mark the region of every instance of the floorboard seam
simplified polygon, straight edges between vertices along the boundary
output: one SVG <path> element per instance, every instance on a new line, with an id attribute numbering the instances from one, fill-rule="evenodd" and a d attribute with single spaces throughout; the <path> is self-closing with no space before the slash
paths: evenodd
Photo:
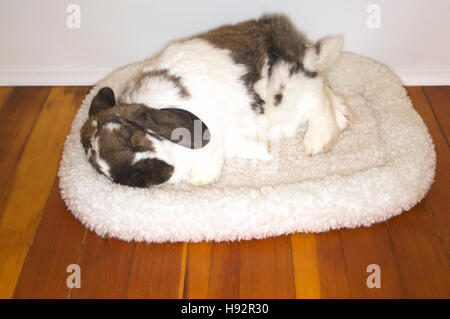
<path id="1" fill-rule="evenodd" d="M 15 292 L 17 288 L 17 285 L 19 281 L 24 270 L 24 266 L 29 258 L 29 253 L 34 245 L 35 237 L 39 228 L 39 226 L 42 220 L 42 218 L 45 213 L 49 197 L 50 197 L 50 192 L 47 197 L 46 202 L 41 211 L 40 217 L 36 227 L 33 235 L 32 240 L 27 250 L 27 253 L 23 263 L 18 277 L 17 278 L 16 286 L 14 289 L 13 297 L 15 294 Z M 56 175 L 55 178 L 56 180 Z"/>
<path id="2" fill-rule="evenodd" d="M 240 247 L 241 242 L 240 239 L 237 243 L 237 248 L 238 266 L 237 268 L 238 272 L 238 299 L 242 299 L 241 294 L 241 264 Z"/>
<path id="3" fill-rule="evenodd" d="M 10 181 L 16 171 L 17 166 L 22 156 L 26 146 L 38 120 L 41 114 L 43 108 L 47 101 L 50 94 L 51 88 L 49 88 L 47 93 L 40 106 L 39 112 L 34 121 L 28 133 L 22 146 L 21 147 L 13 166 L 10 171 L 7 177 L 6 178 L 6 184 L 5 189 L 1 190 L 0 197 L 4 195 L 3 194 L 7 189 L 8 182 Z M 0 213 L 0 220 L 1 218 L 1 211 Z"/>
<path id="4" fill-rule="evenodd" d="M 187 257 L 188 249 L 188 242 L 184 242 L 182 247 L 182 254 L 181 259 L 180 270 L 179 289 L 177 299 L 183 299 L 184 295 L 185 284 L 186 278 Z"/>
<path id="5" fill-rule="evenodd" d="M 438 234 L 439 240 L 440 238 L 441 245 L 444 251 L 444 253 L 446 256 L 448 262 L 450 263 L 450 259 L 446 245 L 441 233 L 439 226 L 439 225 L 436 219 L 428 197 L 428 195 L 426 199 L 427 203 L 427 207 L 433 221 L 433 223 Z"/>
<path id="6" fill-rule="evenodd" d="M 398 257 L 394 242 L 393 241 L 390 227 L 388 221 L 385 221 L 387 231 L 394 259 L 394 261 L 397 271 L 398 277 L 399 275 L 399 280 L 401 284 L 403 294 L 405 298 L 406 298 L 408 294 L 407 291 L 405 283 L 400 267 L 398 263 Z"/>
<path id="7" fill-rule="evenodd" d="M 209 286 L 211 282 L 211 275 L 213 266 L 214 250 L 214 244 L 211 244 L 210 255 L 210 262 L 208 272 L 208 284 L 207 293 L 207 297 L 209 297 Z"/>
<path id="8" fill-rule="evenodd" d="M 295 270 L 293 258 L 293 253 L 292 240 L 292 236 L 294 235 L 290 235 L 289 238 L 289 242 L 291 258 L 291 264 L 292 272 L 293 282 L 294 294 L 294 298 L 297 299 L 296 288 L 295 274 Z"/>
<path id="9" fill-rule="evenodd" d="M 134 261 L 134 257 L 136 248 L 136 242 L 134 242 L 131 258 L 130 262 L 130 266 L 129 268 L 127 280 L 125 292 L 124 298 L 127 298 L 128 294 L 129 285 L 130 281 L 131 273 Z"/>
<path id="10" fill-rule="evenodd" d="M 85 231 L 81 244 L 79 253 L 76 264 L 79 265 L 81 258 L 85 242 L 87 235 L 88 230 L 86 228 Z M 69 288 L 68 295 L 67 294 L 67 299 L 70 299 L 71 293 L 72 288 Z"/>
<path id="11" fill-rule="evenodd" d="M 343 243 L 341 233 L 341 231 L 338 231 L 340 243 L 341 251 L 342 256 L 344 264 L 346 278 L 348 289 L 349 289 L 350 297 L 351 298 L 353 297 L 352 292 L 351 283 L 350 283 L 347 264 L 344 251 Z"/>
<path id="12" fill-rule="evenodd" d="M 450 145 L 446 135 L 438 119 L 437 114 L 436 114 L 432 103 L 424 87 L 422 87 L 422 91 L 425 96 L 425 97 L 432 112 L 434 118 L 440 130 L 443 137 L 446 142 L 447 146 L 450 147 Z"/>
<path id="13" fill-rule="evenodd" d="M 14 90 L 15 92 L 16 87 L 12 87 L 11 91 L 6 95 L 4 100 L 3 103 L 0 104 L 0 113 L 2 110 L 4 105 L 6 104 L 13 92 Z"/>

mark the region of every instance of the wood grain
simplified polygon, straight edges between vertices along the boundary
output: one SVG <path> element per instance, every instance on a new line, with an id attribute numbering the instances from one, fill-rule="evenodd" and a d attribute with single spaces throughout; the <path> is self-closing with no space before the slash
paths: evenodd
<path id="1" fill-rule="evenodd" d="M 343 249 L 343 253 L 345 257 L 348 279 L 352 298 L 403 298 L 404 294 L 393 252 L 386 223 L 379 223 L 368 228 L 346 229 L 340 231 Z M 380 267 L 381 288 L 369 288 L 366 283 L 368 277 L 372 272 L 367 273 L 367 266 L 374 263 Z"/>
<path id="2" fill-rule="evenodd" d="M 82 275 L 82 283 L 81 288 L 72 288 L 70 298 L 125 298 L 128 281 L 129 272 L 131 265 L 135 244 L 113 239 L 104 239 L 89 230 L 83 246 L 81 258 L 79 264 Z"/>
<path id="3" fill-rule="evenodd" d="M 448 249 L 450 242 L 450 220 L 448 200 L 450 159 L 448 144 L 444 132 L 448 132 L 448 88 L 434 88 L 408 87 L 407 91 L 415 107 L 426 123 L 433 138 L 438 156 L 436 179 L 426 199 L 410 211 L 388 221 L 368 228 L 335 231 L 319 234 L 300 234 L 270 239 L 227 243 L 132 244 L 98 237 L 85 229 L 68 211 L 60 197 L 56 172 L 63 142 L 86 88 L 0 88 L 0 132 L 4 138 L 0 142 L 0 187 L 4 187 L 0 195 L 0 297 L 31 298 L 66 298 L 69 293 L 66 283 L 68 264 L 79 263 L 81 267 L 82 288 L 70 290 L 72 298 L 90 297 L 173 298 L 294 298 L 402 298 L 450 298 L 450 279 Z M 366 266 L 372 263 L 381 265 L 381 289 L 368 289 Z"/>
<path id="4" fill-rule="evenodd" d="M 317 260 L 320 278 L 321 296 L 323 298 L 350 298 L 351 294 L 347 276 L 346 264 L 344 258 L 342 245 L 339 231 L 328 231 L 330 232 L 316 234 L 316 238 Z"/>
<path id="5" fill-rule="evenodd" d="M 271 238 L 260 240 L 239 241 L 239 261 L 240 283 L 240 298 L 295 298 L 294 276 L 292 262 L 290 242 L 289 236 L 282 236 L 284 237 Z"/>
<path id="6" fill-rule="evenodd" d="M 9 178 L 12 174 L 14 167 L 17 163 L 26 141 L 39 114 L 50 91 L 49 87 L 21 87 L 15 89 L 11 94 L 5 103 L 0 102 L 3 106 L 0 112 L 0 145 L 0 195 L 4 192 Z M 4 97 L 8 96 L 4 91 Z M 0 210 L 0 215 L 2 214 L 2 210 Z"/>
<path id="7" fill-rule="evenodd" d="M 239 298 L 239 251 L 237 242 L 226 243 L 192 243 L 188 245 L 184 298 L 222 298 L 226 299 L 235 298 Z"/>
<path id="8" fill-rule="evenodd" d="M 450 136 L 450 86 L 434 86 L 432 87 L 424 87 L 424 91 L 428 98 L 437 120 L 442 130 L 447 142 L 447 146 Z"/>
<path id="9" fill-rule="evenodd" d="M 59 163 L 62 146 L 76 111 L 80 105 L 82 97 L 86 92 L 86 88 L 75 87 L 73 88 L 53 87 L 28 139 L 14 173 L 0 199 L 2 213 L 0 223 L 0 280 L 0 297 L 12 297 L 25 257 L 31 244 L 53 183 Z"/>
<path id="10" fill-rule="evenodd" d="M 127 296 L 129 298 L 149 298 L 166 299 L 182 298 L 183 293 L 186 259 L 187 243 L 145 244 L 140 243 L 136 245 L 129 281 Z"/>
<path id="11" fill-rule="evenodd" d="M 389 227 L 390 234 L 394 247 L 394 253 L 405 289 L 406 298 L 450 298 L 450 272 L 449 261 L 444 251 L 430 213 L 427 209 L 426 201 L 424 200 L 410 211 L 391 219 L 387 222 Z"/>
<path id="12" fill-rule="evenodd" d="M 450 164 L 450 150 L 435 119 L 431 108 L 421 87 L 408 87 L 407 92 L 410 97 L 414 107 L 421 116 L 428 128 L 434 142 L 437 155 L 437 163 L 435 180 L 429 192 L 427 197 L 433 217 L 434 217 L 439 228 L 439 232 L 441 236 L 447 251 L 450 246 L 450 206 L 448 198 L 450 187 L 450 176 L 449 172 Z M 437 103 L 431 94 L 433 90 L 429 92 L 429 98 L 435 101 L 433 106 L 435 109 L 446 108 L 450 108 L 450 100 L 443 103 Z"/>
<path id="13" fill-rule="evenodd" d="M 1 86 L 3 87 L 0 87 L 0 112 L 11 94 L 14 90 L 14 87 L 5 86 Z"/>
<path id="14" fill-rule="evenodd" d="M 319 269 L 317 258 L 317 253 L 316 234 L 296 234 L 291 236 L 292 255 L 295 279 L 296 298 L 303 299 L 312 299 L 321 297 L 321 289 Z"/>
<path id="15" fill-rule="evenodd" d="M 32 245 L 29 251 L 16 287 L 14 298 L 67 298 L 69 290 L 66 283 L 67 278 L 70 274 L 66 272 L 68 264 L 77 264 L 82 243 L 86 231 L 84 228 L 67 209 L 65 204 L 60 195 L 58 178 L 56 178 Z M 82 288 L 84 285 L 84 272 L 82 272 Z"/>

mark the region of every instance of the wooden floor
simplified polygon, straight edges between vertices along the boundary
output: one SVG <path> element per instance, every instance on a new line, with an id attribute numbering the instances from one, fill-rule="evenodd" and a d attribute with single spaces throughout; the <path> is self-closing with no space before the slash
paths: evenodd
<path id="1" fill-rule="evenodd" d="M 59 194 L 57 172 L 63 144 L 74 116 L 89 87 L 0 87 L 0 297 L 9 298 L 284 298 L 450 298 L 450 274 L 448 248 L 450 244 L 450 213 L 449 209 L 450 169 L 449 140 L 450 134 L 450 87 L 408 87 L 407 91 L 415 107 L 425 121 L 434 140 L 438 157 L 436 180 L 426 198 L 409 212 L 369 228 L 335 231 L 319 234 L 302 234 L 268 239 L 226 243 L 196 243 L 156 244 L 128 243 L 99 237 L 84 228 L 67 210 Z M 79 264 L 81 269 L 81 288 L 68 288 L 66 284 L 68 264 Z M 369 264 L 379 264 L 381 272 L 381 288 L 369 289 L 365 282 L 370 274 L 365 271 Z"/>

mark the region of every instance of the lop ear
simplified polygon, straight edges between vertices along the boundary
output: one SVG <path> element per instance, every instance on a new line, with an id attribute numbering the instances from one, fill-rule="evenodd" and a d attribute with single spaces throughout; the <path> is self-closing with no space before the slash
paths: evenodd
<path id="1" fill-rule="evenodd" d="M 196 116 L 192 112 L 177 108 L 153 109 L 144 106 L 133 114 L 133 121 L 140 126 L 155 133 L 165 139 L 191 149 L 198 149 L 204 147 L 209 141 L 210 137 L 208 127 Z"/>
<path id="2" fill-rule="evenodd" d="M 105 109 L 107 109 L 115 105 L 115 98 L 114 93 L 112 89 L 108 87 L 103 87 L 103 88 L 99 90 L 97 94 L 92 101 L 89 111 L 89 116 L 95 115 L 96 114 Z"/>

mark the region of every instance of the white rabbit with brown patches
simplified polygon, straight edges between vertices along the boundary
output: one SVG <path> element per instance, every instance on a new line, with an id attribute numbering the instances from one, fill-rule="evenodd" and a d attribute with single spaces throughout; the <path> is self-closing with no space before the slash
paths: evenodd
<path id="1" fill-rule="evenodd" d="M 118 96 L 109 88 L 101 88 L 92 102 L 88 119 L 81 130 L 81 140 L 89 160 L 94 168 L 114 182 L 130 186 L 143 187 L 164 183 L 185 182 L 198 185 L 214 182 L 220 175 L 225 160 L 234 157 L 268 160 L 272 158 L 267 149 L 267 138 L 274 140 L 294 136 L 301 127 L 307 127 L 303 142 L 303 150 L 310 155 L 329 150 L 336 142 L 341 132 L 347 127 L 350 119 L 350 112 L 342 98 L 334 93 L 328 86 L 322 72 L 336 61 L 342 48 L 342 37 L 327 37 L 315 44 L 309 44 L 286 17 L 281 15 L 266 15 L 257 20 L 247 21 L 236 25 L 224 26 L 194 37 L 169 44 L 162 52 L 149 60 L 138 76 L 132 79 Z"/>

